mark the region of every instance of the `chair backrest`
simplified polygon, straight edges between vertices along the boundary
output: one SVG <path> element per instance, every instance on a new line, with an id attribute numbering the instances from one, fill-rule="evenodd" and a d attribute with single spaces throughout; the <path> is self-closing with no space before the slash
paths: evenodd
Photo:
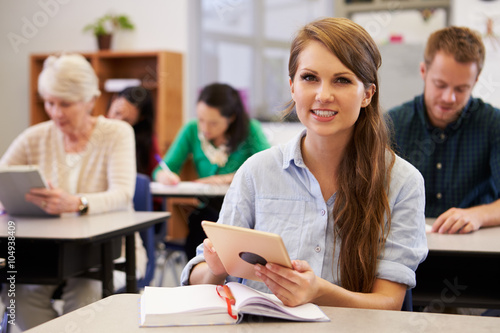
<path id="1" fill-rule="evenodd" d="M 406 292 L 402 307 L 401 311 L 407 311 L 412 312 L 413 310 L 412 294 L 412 290 L 411 289 L 407 289 Z"/>
<path id="2" fill-rule="evenodd" d="M 150 190 L 150 178 L 146 175 L 138 173 L 136 179 L 136 184 L 134 196 L 133 200 L 134 206 L 135 211 L 152 211 L 152 196 Z"/>
<path id="3" fill-rule="evenodd" d="M 148 261 L 147 263 L 145 276 L 137 281 L 138 288 L 142 288 L 150 284 L 154 276 L 154 272 L 156 264 L 156 259 L 155 252 L 156 248 L 155 239 L 155 230 L 154 226 L 152 226 L 140 232 L 141 237 L 147 254 Z M 133 200 L 134 204 L 134 209 L 137 211 L 152 211 L 152 196 L 150 190 L 150 178 L 143 174 L 137 174 L 135 192 Z"/>

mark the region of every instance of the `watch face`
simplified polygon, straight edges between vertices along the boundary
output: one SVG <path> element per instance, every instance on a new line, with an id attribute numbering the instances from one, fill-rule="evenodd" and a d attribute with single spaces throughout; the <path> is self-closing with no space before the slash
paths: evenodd
<path id="1" fill-rule="evenodd" d="M 80 197 L 79 214 L 82 215 L 86 213 L 87 213 L 88 209 L 88 200 L 84 197 Z"/>

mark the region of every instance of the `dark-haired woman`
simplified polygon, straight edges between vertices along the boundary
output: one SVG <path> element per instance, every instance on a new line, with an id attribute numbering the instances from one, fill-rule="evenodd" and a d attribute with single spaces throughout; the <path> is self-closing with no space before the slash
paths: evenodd
<path id="1" fill-rule="evenodd" d="M 108 111 L 108 118 L 119 119 L 127 122 L 133 127 L 135 135 L 136 153 L 137 172 L 151 176 L 154 169 L 158 164 L 155 157 L 159 152 L 158 146 L 154 132 L 154 108 L 151 93 L 146 89 L 140 86 L 125 88 L 114 97 Z"/>
<path id="2" fill-rule="evenodd" d="M 234 174 L 238 169 L 249 157 L 258 152 L 269 148 L 269 143 L 258 121 L 249 119 L 237 90 L 226 84 L 215 83 L 205 87 L 200 93 L 196 107 L 197 119 L 189 122 L 182 128 L 166 154 L 164 160 L 171 172 L 156 168 L 153 174 L 154 179 L 164 184 L 177 184 L 180 180 L 178 175 L 187 158 L 191 156 L 200 182 L 216 184 L 224 183 L 229 184 L 232 180 Z M 212 199 L 202 203 L 202 207 L 192 212 L 189 218 L 189 233 L 186 243 L 186 251 L 189 258 L 194 256 L 197 245 L 203 241 L 205 235 L 199 224 L 203 219 L 212 220 L 217 220 L 222 200 L 218 199 Z"/>

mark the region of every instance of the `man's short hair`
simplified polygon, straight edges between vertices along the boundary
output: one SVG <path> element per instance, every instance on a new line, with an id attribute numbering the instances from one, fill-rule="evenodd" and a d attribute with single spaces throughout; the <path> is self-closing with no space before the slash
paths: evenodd
<path id="1" fill-rule="evenodd" d="M 428 66 L 432 63 L 437 52 L 442 51 L 453 56 L 456 61 L 460 63 L 466 63 L 475 62 L 478 68 L 478 76 L 483 67 L 485 56 L 485 48 L 481 36 L 478 32 L 465 27 L 459 27 L 451 26 L 432 33 L 428 39 L 424 55 L 424 59 L 427 66 Z"/>

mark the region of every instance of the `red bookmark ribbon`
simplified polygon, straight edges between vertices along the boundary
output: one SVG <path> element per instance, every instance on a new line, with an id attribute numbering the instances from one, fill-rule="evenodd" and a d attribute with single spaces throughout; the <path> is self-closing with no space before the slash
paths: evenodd
<path id="1" fill-rule="evenodd" d="M 232 307 L 235 303 L 235 299 L 227 285 L 217 285 L 216 288 L 217 294 L 226 301 L 228 314 L 234 319 L 236 320 L 237 316 L 232 313 Z"/>

